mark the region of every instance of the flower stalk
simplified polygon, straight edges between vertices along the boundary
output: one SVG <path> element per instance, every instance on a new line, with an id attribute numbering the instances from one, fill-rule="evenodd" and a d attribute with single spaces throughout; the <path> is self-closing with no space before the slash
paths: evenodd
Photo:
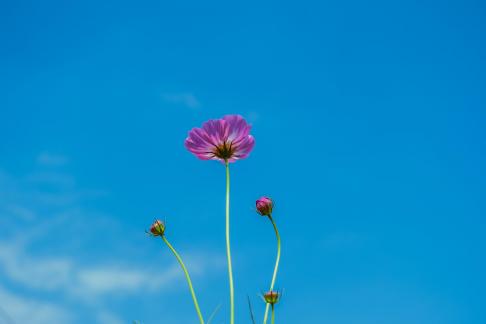
<path id="1" fill-rule="evenodd" d="M 187 269 L 180 256 L 174 248 L 169 242 L 166 238 L 165 235 L 161 235 L 162 239 L 169 248 L 172 251 L 183 270 L 189 287 L 194 304 L 197 314 L 199 318 L 199 323 L 204 324 L 204 320 L 200 309 L 190 276 Z"/>
<path id="2" fill-rule="evenodd" d="M 277 243 L 277 255 L 274 270 L 270 287 L 270 291 L 273 291 L 277 275 L 279 264 L 281 252 L 281 244 L 280 235 L 277 227 L 275 222 L 270 214 L 268 217 L 272 224 L 276 235 Z M 271 304 L 267 302 L 265 310 L 263 323 L 266 324 L 267 322 L 269 309 Z M 274 306 L 272 303 L 272 324 L 273 324 L 274 318 Z"/>
<path id="3" fill-rule="evenodd" d="M 229 165 L 228 161 L 225 162 L 226 172 L 226 246 L 228 269 L 229 282 L 230 296 L 230 324 L 234 324 L 234 287 L 233 280 L 232 265 L 230 243 L 230 174 Z"/>

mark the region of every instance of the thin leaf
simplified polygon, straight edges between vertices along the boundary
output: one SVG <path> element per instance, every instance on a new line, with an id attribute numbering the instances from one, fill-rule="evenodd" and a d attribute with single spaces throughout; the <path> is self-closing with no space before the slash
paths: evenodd
<path id="1" fill-rule="evenodd" d="M 253 324 L 256 324 L 254 317 L 253 311 L 250 298 L 247 294 L 247 297 L 249 308 L 251 319 Z"/>
<path id="2" fill-rule="evenodd" d="M 207 324 L 210 324 L 213 319 L 221 307 L 221 304 L 219 304 L 215 309 L 208 319 L 207 322 Z"/>

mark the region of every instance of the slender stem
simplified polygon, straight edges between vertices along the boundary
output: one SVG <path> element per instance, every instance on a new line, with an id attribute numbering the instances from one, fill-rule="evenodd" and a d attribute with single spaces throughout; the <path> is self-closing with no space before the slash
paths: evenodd
<path id="1" fill-rule="evenodd" d="M 229 280 L 230 298 L 230 324 L 234 324 L 234 290 L 233 281 L 232 266 L 230 244 L 230 177 L 229 164 L 226 160 L 225 167 L 226 165 L 226 247 L 228 267 Z"/>
<path id="2" fill-rule="evenodd" d="M 275 322 L 275 317 L 274 304 L 271 305 L 272 310 L 271 319 L 271 324 L 274 324 Z"/>
<path id="3" fill-rule="evenodd" d="M 277 256 L 272 279 L 270 287 L 270 291 L 273 291 L 276 279 L 280 259 L 281 251 L 281 242 L 279 232 L 275 223 L 271 215 L 268 216 L 268 217 L 272 224 L 276 235 L 277 241 Z M 267 323 L 268 315 L 270 304 L 267 303 L 264 316 L 264 320 L 263 323 L 265 324 Z M 273 312 L 273 308 L 272 306 L 272 310 Z"/>
<path id="4" fill-rule="evenodd" d="M 183 270 L 187 281 L 189 286 L 189 287 L 196 310 L 201 324 L 204 324 L 204 320 L 202 314 L 200 310 L 196 296 L 192 283 L 191 279 L 187 270 L 181 258 L 177 252 L 169 242 L 164 235 L 163 237 L 162 235 L 162 240 L 166 243 L 170 250 L 172 251 Z"/>

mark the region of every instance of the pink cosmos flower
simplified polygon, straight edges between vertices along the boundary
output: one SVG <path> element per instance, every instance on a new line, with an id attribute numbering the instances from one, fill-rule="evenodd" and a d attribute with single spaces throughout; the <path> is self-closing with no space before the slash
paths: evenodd
<path id="1" fill-rule="evenodd" d="M 193 128 L 185 141 L 185 147 L 198 158 L 204 160 L 218 160 L 222 162 L 233 162 L 237 160 L 246 158 L 254 147 L 255 142 L 253 136 L 249 134 L 251 127 L 241 115 L 227 115 L 220 119 L 210 120 L 204 123 L 201 128 Z"/>

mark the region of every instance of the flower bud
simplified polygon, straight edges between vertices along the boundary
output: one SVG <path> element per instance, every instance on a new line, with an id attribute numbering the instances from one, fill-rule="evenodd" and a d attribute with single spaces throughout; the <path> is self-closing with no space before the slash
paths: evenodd
<path id="1" fill-rule="evenodd" d="M 256 201 L 256 208 L 258 213 L 263 216 L 270 216 L 272 212 L 273 206 L 273 201 L 268 197 L 262 197 Z"/>
<path id="2" fill-rule="evenodd" d="M 276 304 L 278 302 L 280 297 L 280 293 L 276 291 L 268 291 L 270 292 L 266 292 L 263 296 L 265 302 L 272 305 Z"/>
<path id="3" fill-rule="evenodd" d="M 157 220 L 151 225 L 150 230 L 151 234 L 154 236 L 163 236 L 165 231 L 165 223 L 159 220 Z"/>

